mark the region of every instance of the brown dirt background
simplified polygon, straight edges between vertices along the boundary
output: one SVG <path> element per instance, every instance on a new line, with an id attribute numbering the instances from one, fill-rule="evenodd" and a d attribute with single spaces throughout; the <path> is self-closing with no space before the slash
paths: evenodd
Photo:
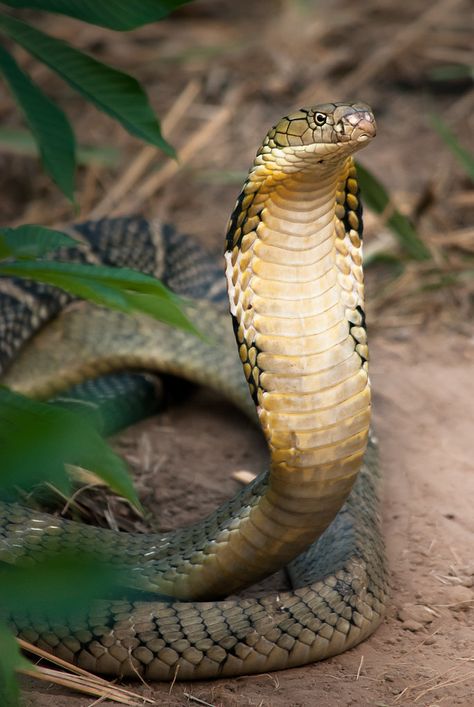
<path id="1" fill-rule="evenodd" d="M 199 0 L 164 22 L 123 35 L 52 16 L 29 15 L 47 30 L 134 74 L 144 83 L 171 140 L 182 156 L 177 168 L 156 151 L 131 138 L 19 50 L 18 59 L 72 117 L 81 144 L 115 148 L 114 164 L 103 164 L 98 153 L 80 168 L 78 179 L 79 218 L 136 211 L 170 220 L 220 254 L 224 229 L 243 176 L 264 133 L 272 122 L 301 104 L 345 98 L 367 100 L 373 107 L 380 123 L 378 140 L 360 158 L 386 185 L 397 208 L 411 217 L 433 257 L 427 265 L 406 258 L 386 225 L 390 210 L 380 217 L 366 211 L 366 253 L 390 253 L 401 273 L 386 264 L 367 269 L 374 397 L 374 419 L 385 475 L 383 517 L 394 592 L 387 618 L 375 635 L 356 649 L 320 664 L 273 674 L 204 683 L 138 686 L 137 690 L 155 699 L 157 705 L 197 705 L 196 698 L 216 706 L 427 706 L 474 705 L 473 476 L 472 445 L 474 337 L 472 314 L 473 198 L 465 174 L 431 126 L 429 112 L 439 113 L 467 148 L 473 120 L 473 93 L 467 78 L 439 79 L 441 69 L 472 62 L 468 3 L 462 0 L 352 3 L 348 0 L 239 2 Z M 201 516 L 238 488 L 231 475 L 238 468 L 258 472 L 265 462 L 265 449 L 259 434 L 236 411 L 204 391 L 194 391 L 184 402 L 126 432 L 116 443 L 139 473 L 136 483 L 152 524 L 168 529 Z M 53 224 L 78 218 L 31 157 L 0 134 L 0 202 L 4 222 Z M 55 686 L 23 680 L 25 703 L 41 707 L 85 707 L 94 701 Z M 19 117 L 1 87 L 0 115 L 4 126 L 19 128 Z M 266 582 L 266 588 L 285 581 L 280 575 Z"/>

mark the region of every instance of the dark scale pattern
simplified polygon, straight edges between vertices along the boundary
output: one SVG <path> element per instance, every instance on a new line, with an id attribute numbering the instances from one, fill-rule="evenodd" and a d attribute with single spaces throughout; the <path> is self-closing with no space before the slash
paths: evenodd
<path id="1" fill-rule="evenodd" d="M 0 561 L 29 563 L 45 549 L 53 552 L 62 547 L 83 547 L 127 570 L 121 599 L 96 602 L 84 613 L 53 620 L 47 614 L 29 615 L 23 612 L 3 617 L 21 636 L 89 670 L 112 675 L 142 675 L 147 679 L 193 679 L 270 671 L 307 663 L 347 650 L 372 632 L 382 617 L 386 596 L 387 582 L 377 509 L 378 468 L 374 447 L 370 443 L 362 473 L 340 515 L 323 536 L 290 565 L 289 572 L 294 590 L 258 598 L 200 602 L 163 601 L 168 575 L 182 574 L 187 566 L 208 567 L 216 546 L 233 536 L 256 506 L 263 514 L 269 481 L 266 472 L 200 523 L 167 536 L 126 534 L 84 526 L 0 501 Z M 86 243 L 77 251 L 103 261 L 103 248 L 116 263 L 127 252 L 124 264 L 165 275 L 179 289 L 189 287 L 210 299 L 222 297 L 214 281 L 215 266 L 172 231 L 149 224 L 140 219 L 122 219 L 81 226 Z M 227 242 L 233 250 L 250 248 L 261 210 L 253 185 L 247 183 L 231 219 Z M 357 184 L 351 173 L 336 204 L 336 230 L 346 231 L 357 251 L 361 223 Z M 316 111 L 300 111 L 280 121 L 260 151 L 271 150 L 271 140 L 297 145 L 307 141 L 306 130 L 315 130 Z M 225 348 L 208 349 L 208 359 L 204 362 L 202 344 L 193 339 L 192 345 L 198 352 L 199 369 L 214 370 L 214 377 L 224 379 L 221 369 L 230 362 L 227 386 L 221 386 L 235 401 L 240 396 L 242 376 L 229 380 L 236 368 L 235 356 L 226 360 Z M 254 386 L 252 363 L 258 352 L 235 327 L 250 384 Z M 173 339 L 173 354 L 182 368 L 191 358 L 179 358 L 189 344 L 186 339 Z M 135 601 L 137 589 L 146 593 L 158 590 L 157 601 Z M 150 250 L 154 262 L 141 263 L 142 249 Z M 207 302 L 199 312 L 204 321 L 213 314 Z M 196 263 L 200 271 L 209 267 L 209 276 L 196 272 Z M 332 113 L 334 104 L 317 108 Z M 138 330 L 133 332 L 135 345 L 140 342 Z M 357 253 L 351 253 L 355 266 L 359 267 Z M 363 321 L 363 311 L 353 317 Z M 83 325 L 79 327 L 82 336 L 87 336 Z M 222 583 L 215 592 L 224 591 Z M 122 243 L 114 252 L 116 242 Z"/>
<path id="2" fill-rule="evenodd" d="M 56 405 L 87 414 L 89 418 L 94 415 L 94 426 L 105 436 L 109 436 L 134 423 L 157 412 L 162 402 L 162 388 L 157 379 L 145 374 L 119 373 L 104 376 L 75 385 L 49 401 Z"/>
<path id="3" fill-rule="evenodd" d="M 36 512 L 33 525 L 29 522 L 31 511 L 18 505 L 0 502 L 0 561 L 21 563 L 27 558 L 34 559 L 38 553 L 54 552 L 76 546 L 115 566 L 124 568 L 123 592 L 134 594 L 139 591 L 164 593 L 161 588 L 169 573 L 173 574 L 178 566 L 187 561 L 191 561 L 194 554 L 212 552 L 212 540 L 221 533 L 228 531 L 237 517 L 244 517 L 266 491 L 268 474 L 264 473 L 217 509 L 204 521 L 176 530 L 170 538 L 165 534 L 115 533 L 115 531 L 83 525 L 72 521 L 52 517 L 48 514 Z M 43 529 L 40 542 L 36 531 Z M 50 530 L 51 523 L 55 526 L 56 530 Z M 21 537 L 21 543 L 15 541 Z"/>
<path id="4" fill-rule="evenodd" d="M 231 251 L 235 248 L 241 248 L 243 239 L 246 234 L 255 231 L 260 221 L 260 214 L 264 206 L 264 202 L 261 198 L 257 201 L 256 185 L 251 181 L 247 180 L 244 185 L 242 190 L 238 197 L 235 206 L 228 223 L 226 239 L 226 250 Z"/>
<path id="5" fill-rule="evenodd" d="M 357 328 L 362 328 L 365 332 L 365 336 L 367 336 L 366 319 L 365 311 L 363 309 L 359 304 L 356 308 L 356 310 L 359 314 L 361 318 L 361 321 L 356 323 L 349 321 L 349 330 L 357 344 L 359 340 L 355 336 L 353 330 L 357 330 Z M 356 348 L 356 351 L 360 357 L 362 362 L 363 363 L 367 362 L 367 358 L 362 354 L 360 350 Z"/>
<path id="6" fill-rule="evenodd" d="M 203 248 L 187 236 L 179 233 L 169 224 L 152 223 L 140 217 L 123 217 L 112 219 L 103 219 L 99 221 L 90 221 L 76 225 L 75 229 L 86 239 L 91 249 L 105 265 L 126 266 L 155 276 L 163 281 L 168 287 L 182 296 L 227 303 L 225 284 L 222 277 L 222 266 L 217 259 L 213 260 Z"/>
<path id="7" fill-rule="evenodd" d="M 342 220 L 347 233 L 352 229 L 357 231 L 360 239 L 363 240 L 363 208 L 362 201 L 360 197 L 360 190 L 357 178 L 357 170 L 355 166 L 352 166 L 345 186 L 345 213 Z"/>
<path id="8" fill-rule="evenodd" d="M 234 247 L 240 247 L 243 234 L 241 229 L 238 224 L 238 220 L 243 211 L 242 203 L 245 197 L 245 192 L 243 188 L 238 197 L 233 211 L 230 217 L 227 229 L 226 240 L 226 251 L 232 251 Z"/>
<path id="9" fill-rule="evenodd" d="M 365 465 L 349 499 L 337 519 L 316 543 L 291 563 L 288 570 L 295 590 L 267 597 L 216 602 L 137 602 L 122 600 L 97 602 L 89 613 L 70 616 L 65 621 L 20 613 L 8 618 L 14 629 L 26 639 L 88 669 L 104 673 L 132 676 L 138 672 L 148 679 L 172 679 L 177 669 L 180 679 L 194 679 L 264 671 L 307 663 L 322 655 L 326 657 L 356 644 L 366 636 L 381 619 L 386 598 L 387 579 L 377 506 L 377 463 L 375 445 L 370 443 Z M 17 517 L 10 521 L 22 522 L 19 508 Z"/>
<path id="10" fill-rule="evenodd" d="M 295 112 L 284 117 L 268 132 L 258 153 L 263 155 L 267 149 L 280 148 L 284 148 L 294 146 L 301 146 L 312 142 L 316 142 L 322 137 L 319 129 L 322 123 L 318 123 L 316 117 L 321 110 L 330 114 L 335 109 L 337 104 L 325 104 L 317 109 L 304 107 Z M 334 141 L 338 140 L 336 135 L 333 131 L 332 136 Z M 330 116 L 327 116 L 331 120 Z"/>
<path id="11" fill-rule="evenodd" d="M 349 332 L 353 338 L 355 342 L 356 346 L 360 343 L 358 337 L 354 334 L 361 325 L 357 324 L 353 322 L 349 321 Z M 361 352 L 358 348 L 355 348 L 356 352 L 359 356 L 362 362 L 363 363 L 367 362 L 367 358 Z M 356 308 L 360 310 L 360 307 Z M 365 325 L 363 328 L 365 329 Z"/>
<path id="12" fill-rule="evenodd" d="M 257 365 L 257 359 L 260 351 L 255 342 L 249 345 L 244 336 L 243 330 L 236 317 L 232 315 L 232 320 L 233 328 L 239 352 L 239 356 L 242 363 L 245 377 L 248 383 L 250 392 L 255 405 L 259 404 L 258 394 L 259 388 L 259 380 L 260 370 Z"/>
<path id="13" fill-rule="evenodd" d="M 227 310 L 228 306 L 227 291 L 225 280 L 222 276 L 223 264 L 221 258 L 212 258 L 202 247 L 187 236 L 179 233 L 171 225 L 164 225 L 162 229 L 163 237 L 166 244 L 164 263 L 164 272 L 163 279 L 169 288 L 183 296 L 199 299 L 207 299 L 213 302 L 222 304 Z"/>
<path id="14" fill-rule="evenodd" d="M 362 328 L 366 329 L 366 317 L 364 309 L 359 305 L 356 308 L 357 312 L 358 311 L 361 316 L 361 322 L 359 326 L 364 327 Z"/>
<path id="15" fill-rule="evenodd" d="M 56 288 L 45 285 L 15 278 L 7 279 L 0 276 L 0 374 L 4 371 L 14 356 L 36 330 L 59 312 L 62 307 L 73 299 L 64 292 L 60 293 Z"/>
<path id="16" fill-rule="evenodd" d="M 124 266 L 161 277 L 163 272 L 156 272 L 156 263 L 160 256 L 156 251 L 166 247 L 165 243 L 158 243 L 156 247 L 153 240 L 149 222 L 141 217 L 122 217 L 111 219 L 104 218 L 97 221 L 89 221 L 74 225 L 74 229 L 84 238 L 91 250 L 103 264 L 121 267 Z"/>
<path id="17" fill-rule="evenodd" d="M 83 263 L 99 263 L 115 266 L 126 266 L 162 278 L 165 284 L 184 297 L 203 298 L 227 306 L 226 288 L 222 276 L 222 267 L 218 260 L 213 258 L 200 246 L 187 237 L 177 233 L 171 226 L 158 224 L 154 226 L 141 217 L 128 217 L 84 222 L 73 227 L 85 241 L 74 248 L 61 249 L 53 256 L 57 259 Z M 75 298 L 51 286 L 26 280 L 0 277 L 0 374 L 14 355 L 35 332 Z"/>
<path id="18" fill-rule="evenodd" d="M 341 238 L 348 235 L 352 245 L 357 248 L 363 240 L 363 228 L 362 205 L 360 198 L 360 191 L 357 179 L 357 169 L 353 163 L 349 170 L 348 176 L 343 185 L 342 190 L 338 195 L 338 202 L 336 206 L 336 215 L 342 227 L 338 232 Z M 366 322 L 365 312 L 360 304 L 356 308 L 357 315 L 352 321 L 349 317 L 349 330 L 354 340 L 356 346 L 355 350 L 360 357 L 363 364 L 368 360 L 365 354 L 365 349 L 358 346 L 360 343 L 364 347 L 367 341 Z"/>

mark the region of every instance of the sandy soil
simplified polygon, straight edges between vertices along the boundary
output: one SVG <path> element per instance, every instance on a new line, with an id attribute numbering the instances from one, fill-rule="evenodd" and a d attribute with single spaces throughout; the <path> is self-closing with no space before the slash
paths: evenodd
<path id="1" fill-rule="evenodd" d="M 323 663 L 277 673 L 204 683 L 165 685 L 152 685 L 138 690 L 155 699 L 158 705 L 200 704 L 189 700 L 189 694 L 216 706 L 252 705 L 262 707 L 280 707 L 406 706 L 471 705 L 474 701 L 474 605 L 472 549 L 474 540 L 472 442 L 472 418 L 474 342 L 466 336 L 408 332 L 396 340 L 376 336 L 372 342 L 375 425 L 379 439 L 385 477 L 383 510 L 384 526 L 392 578 L 393 594 L 387 618 L 375 635 L 357 648 Z M 258 472 L 265 460 L 265 449 L 258 431 L 228 405 L 199 390 L 185 403 L 127 432 L 118 444 L 131 460 L 146 464 L 143 477 L 137 481 L 145 502 L 162 527 L 171 528 L 201 516 L 238 487 L 230 473 L 243 468 Z M 69 696 L 62 691 L 27 682 L 23 691 L 28 704 L 42 707 L 52 703 L 57 707 L 86 707 L 93 700 Z M 266 589 L 282 584 L 281 576 L 266 584 Z"/>

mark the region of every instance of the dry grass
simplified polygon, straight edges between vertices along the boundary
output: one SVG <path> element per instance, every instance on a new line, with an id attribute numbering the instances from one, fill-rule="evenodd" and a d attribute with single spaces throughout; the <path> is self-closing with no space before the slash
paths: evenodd
<path id="1" fill-rule="evenodd" d="M 430 111 L 439 114 L 465 147 L 472 131 L 474 98 L 467 76 L 449 79 L 449 69 L 468 66 L 471 60 L 469 3 L 465 0 L 441 0 L 429 6 L 421 0 L 402 5 L 391 0 L 355 4 L 345 0 L 321 5 L 310 0 L 231 4 L 199 0 L 162 23 L 121 35 L 56 16 L 48 17 L 48 30 L 135 74 L 144 83 L 163 121 L 164 133 L 178 149 L 179 162 L 172 162 L 152 147 L 142 145 L 74 95 L 43 67 L 19 52 L 23 64 L 72 117 L 82 144 L 119 148 L 118 164 L 109 165 L 89 155 L 77 178 L 81 219 L 134 211 L 171 220 L 219 251 L 226 219 L 250 159 L 267 126 L 282 113 L 302 103 L 357 96 L 371 103 L 380 119 L 379 142 L 361 158 L 384 181 L 394 205 L 411 219 L 433 258 L 427 263 L 409 262 L 385 224 L 390 212 L 377 217 L 368 212 L 366 223 L 367 250 L 390 255 L 392 262 L 372 267 L 368 274 L 370 319 L 373 325 L 394 328 L 439 322 L 464 328 L 472 311 L 474 254 L 472 223 L 474 204 L 468 178 L 430 123 Z M 41 171 L 33 158 L 15 153 L 15 145 L 6 145 L 0 134 L 1 203 L 5 221 L 49 224 L 71 220 L 77 216 Z M 0 114 L 6 127 L 18 127 L 20 118 L 8 98 L 2 102 Z"/>
<path id="2" fill-rule="evenodd" d="M 23 674 L 35 679 L 68 688 L 75 691 L 92 696 L 97 697 L 99 701 L 110 700 L 132 707 L 149 704 L 157 704 L 154 700 L 139 694 L 135 691 L 129 690 L 92 674 L 33 645 L 21 639 L 17 639 L 21 648 L 29 654 L 36 657 L 38 661 L 34 668 L 19 670 Z M 41 662 L 45 660 L 61 669 L 46 667 Z"/>

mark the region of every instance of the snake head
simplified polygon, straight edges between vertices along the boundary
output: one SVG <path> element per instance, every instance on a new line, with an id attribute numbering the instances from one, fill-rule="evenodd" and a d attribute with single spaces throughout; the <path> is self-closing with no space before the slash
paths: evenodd
<path id="1" fill-rule="evenodd" d="M 280 168 L 285 167 L 292 172 L 304 166 L 314 166 L 316 157 L 316 163 L 339 161 L 365 146 L 376 134 L 376 125 L 373 113 L 369 106 L 362 102 L 348 103 L 327 103 L 301 109 L 284 117 L 269 131 L 257 156 L 269 166 L 272 161 Z"/>

